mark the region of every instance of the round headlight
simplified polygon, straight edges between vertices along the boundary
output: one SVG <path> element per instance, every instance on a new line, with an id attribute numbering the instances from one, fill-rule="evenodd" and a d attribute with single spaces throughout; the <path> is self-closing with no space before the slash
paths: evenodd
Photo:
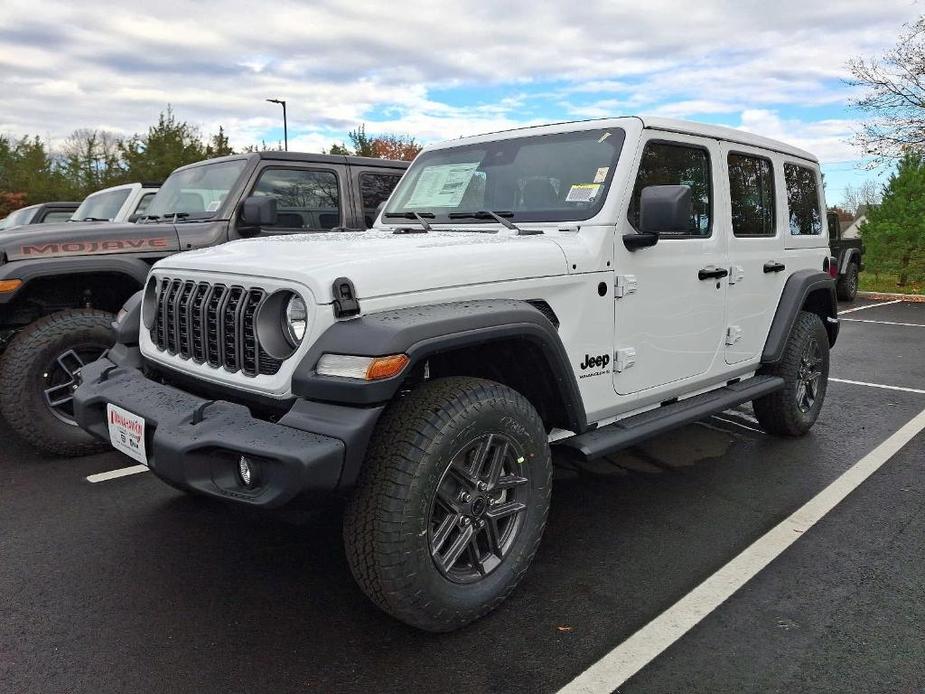
<path id="1" fill-rule="evenodd" d="M 299 295 L 293 295 L 290 299 L 285 310 L 285 322 L 287 330 L 287 336 L 292 346 L 297 347 L 301 342 L 305 335 L 307 327 L 307 309 L 304 301 Z"/>

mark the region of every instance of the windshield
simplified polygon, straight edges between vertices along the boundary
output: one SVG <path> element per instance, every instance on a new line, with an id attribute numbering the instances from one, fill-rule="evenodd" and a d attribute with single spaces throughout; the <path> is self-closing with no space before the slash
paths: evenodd
<path id="1" fill-rule="evenodd" d="M 116 216 L 130 193 L 132 189 L 126 188 L 92 194 L 85 199 L 71 217 L 71 221 L 112 221 Z"/>
<path id="2" fill-rule="evenodd" d="M 507 139 L 425 152 L 417 158 L 399 184 L 385 212 L 386 218 L 404 216 L 411 218 L 417 213 L 437 223 L 445 222 L 462 223 L 485 220 L 477 217 L 459 218 L 460 214 L 490 211 L 512 213 L 508 217 L 516 221 L 560 221 L 589 219 L 600 209 L 611 181 L 624 139 L 624 133 L 619 127 Z"/>
<path id="3" fill-rule="evenodd" d="M 212 217 L 219 209 L 247 163 L 247 159 L 242 159 L 202 165 L 174 172 L 159 190 L 145 213 L 145 218 L 181 216 L 187 219 L 204 219 Z"/>
<path id="4" fill-rule="evenodd" d="M 24 224 L 28 224 L 37 210 L 37 207 L 28 207 L 15 211 L 0 221 L 0 230 L 5 229 Z"/>

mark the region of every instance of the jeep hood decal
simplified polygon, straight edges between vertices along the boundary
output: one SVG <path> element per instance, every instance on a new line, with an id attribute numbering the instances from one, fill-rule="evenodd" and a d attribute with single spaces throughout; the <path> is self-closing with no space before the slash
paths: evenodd
<path id="1" fill-rule="evenodd" d="M 8 261 L 55 257 L 147 252 L 162 253 L 179 251 L 178 235 L 172 224 L 127 224 L 100 222 L 92 223 L 69 222 L 60 224 L 32 225 L 10 232 L 0 232 L 0 252 L 5 253 Z"/>
<path id="2" fill-rule="evenodd" d="M 359 299 L 402 293 L 500 281 L 567 274 L 565 254 L 552 239 L 541 235 L 517 236 L 506 233 L 444 232 L 397 234 L 385 231 L 359 232 L 305 234 L 244 240 L 173 256 L 158 263 L 155 267 L 170 270 L 198 270 L 296 281 L 310 288 L 319 303 L 331 303 L 333 280 L 348 276 L 353 282 Z"/>

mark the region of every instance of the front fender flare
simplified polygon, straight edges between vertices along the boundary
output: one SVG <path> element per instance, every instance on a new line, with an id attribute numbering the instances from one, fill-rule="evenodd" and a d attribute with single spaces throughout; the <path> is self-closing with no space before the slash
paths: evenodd
<path id="1" fill-rule="evenodd" d="M 459 302 L 405 308 L 368 314 L 354 319 L 338 322 L 322 334 L 297 366 L 292 379 L 292 391 L 294 395 L 308 399 L 356 405 L 369 405 L 387 402 L 397 393 L 409 369 L 435 354 L 507 339 L 525 339 L 540 348 L 557 393 L 563 404 L 573 431 L 582 431 L 587 428 L 585 411 L 573 370 L 556 328 L 542 312 L 526 301 L 500 299 Z M 319 359 L 325 353 L 367 356 L 384 356 L 403 353 L 411 357 L 411 366 L 398 376 L 374 382 L 317 375 L 315 369 Z"/>
<path id="2" fill-rule="evenodd" d="M 0 265 L 0 279 L 19 279 L 23 284 L 14 292 L 0 293 L 0 304 L 9 303 L 27 287 L 30 281 L 47 277 L 85 275 L 100 273 L 110 273 L 128 276 L 137 282 L 139 287 L 143 287 L 151 265 L 140 257 L 113 256 L 96 256 L 64 257 L 15 261 Z"/>

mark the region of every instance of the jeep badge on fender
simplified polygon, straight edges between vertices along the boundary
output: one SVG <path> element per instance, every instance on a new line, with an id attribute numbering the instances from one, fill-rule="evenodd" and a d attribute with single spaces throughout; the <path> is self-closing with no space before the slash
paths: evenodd
<path id="1" fill-rule="evenodd" d="M 439 632 L 460 628 L 499 606 L 524 575 L 540 542 L 550 507 L 553 444 L 582 459 L 610 456 L 649 437 L 749 401 L 763 430 L 788 437 L 805 434 L 816 421 L 825 398 L 831 348 L 838 334 L 834 280 L 821 270 L 829 255 L 818 161 L 802 149 L 732 129 L 659 119 L 616 118 L 519 129 L 455 140 L 423 149 L 395 189 L 373 228 L 362 234 L 327 234 L 244 240 L 159 261 L 117 322 L 118 344 L 105 357 L 84 367 L 73 401 L 78 425 L 108 442 L 115 431 L 104 417 L 108 407 L 118 407 L 157 431 L 150 441 L 151 471 L 175 488 L 256 508 L 315 503 L 325 494 L 347 498 L 343 534 L 349 566 L 361 589 L 385 612 L 420 629 Z M 266 218 L 325 219 L 326 209 L 312 208 L 295 176 L 272 181 L 286 209 L 258 198 L 245 201 L 243 221 L 253 227 Z"/>

